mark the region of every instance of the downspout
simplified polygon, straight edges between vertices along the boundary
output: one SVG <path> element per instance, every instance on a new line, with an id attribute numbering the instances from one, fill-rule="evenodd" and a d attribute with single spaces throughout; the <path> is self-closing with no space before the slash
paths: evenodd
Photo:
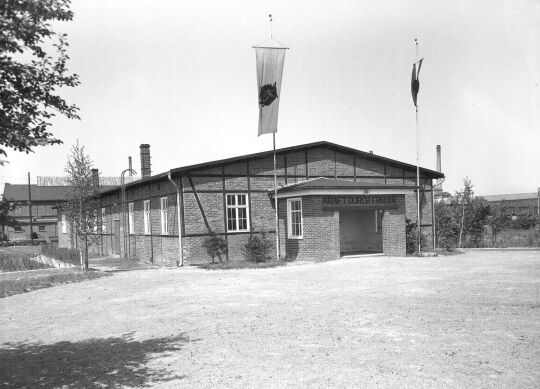
<path id="1" fill-rule="evenodd" d="M 178 232 L 178 241 L 179 249 L 180 261 L 177 260 L 177 266 L 183 266 L 184 264 L 183 258 L 182 241 L 182 222 L 181 218 L 180 195 L 180 189 L 176 182 L 172 179 L 170 170 L 167 177 L 174 187 L 175 187 L 176 191 L 177 214 Z"/>

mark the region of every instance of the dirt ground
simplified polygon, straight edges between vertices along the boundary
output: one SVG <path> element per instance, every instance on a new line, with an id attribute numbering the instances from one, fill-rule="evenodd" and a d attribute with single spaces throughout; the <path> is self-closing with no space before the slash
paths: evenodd
<path id="1" fill-rule="evenodd" d="M 540 386 L 540 251 L 475 251 L 461 255 L 433 258 L 405 258 L 367 257 L 266 269 L 221 270 L 183 269 L 159 269 L 119 272 L 109 277 L 77 284 L 70 284 L 0 299 L 0 386 L 27 387 L 239 387 L 376 387 L 457 388 L 496 387 L 531 388 Z"/>

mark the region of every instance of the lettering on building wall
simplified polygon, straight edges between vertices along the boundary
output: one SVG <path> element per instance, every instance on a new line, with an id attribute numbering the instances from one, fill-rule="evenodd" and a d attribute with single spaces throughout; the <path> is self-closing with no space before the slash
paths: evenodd
<path id="1" fill-rule="evenodd" d="M 323 206 L 327 207 L 336 206 L 372 206 L 393 207 L 397 206 L 397 196 L 372 195 L 335 195 L 331 196 L 322 196 Z"/>

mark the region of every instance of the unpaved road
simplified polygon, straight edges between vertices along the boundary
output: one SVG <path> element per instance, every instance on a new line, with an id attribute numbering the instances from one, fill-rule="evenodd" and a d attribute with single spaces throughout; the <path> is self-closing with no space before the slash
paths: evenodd
<path id="1" fill-rule="evenodd" d="M 540 251 L 480 251 L 456 256 L 433 258 L 399 258 L 371 257 L 259 270 L 208 271 L 197 269 L 160 269 L 117 273 L 112 277 L 40 290 L 0 300 L 0 386 L 25 387 L 262 387 L 498 387 L 531 388 L 540 386 Z"/>

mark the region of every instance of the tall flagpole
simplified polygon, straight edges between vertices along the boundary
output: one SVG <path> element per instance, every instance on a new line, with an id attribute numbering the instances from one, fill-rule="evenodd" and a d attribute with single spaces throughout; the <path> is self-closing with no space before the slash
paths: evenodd
<path id="1" fill-rule="evenodd" d="M 416 118 L 416 164 L 417 186 L 417 225 L 418 247 L 418 252 L 421 252 L 421 225 L 420 202 L 420 185 L 419 162 L 419 136 L 418 113 L 418 102 L 415 106 Z M 418 41 L 415 37 L 416 53 L 416 61 L 418 61 Z"/>
<path id="2" fill-rule="evenodd" d="M 276 260 L 279 261 L 279 229 L 278 210 L 277 187 L 277 174 L 276 151 L 276 135 L 274 131 L 273 136 L 273 156 L 274 178 L 274 196 L 275 218 L 275 224 L 276 246 Z M 270 32 L 270 45 L 272 42 L 273 37 L 272 30 L 272 16 L 273 15 L 269 14 Z"/>

